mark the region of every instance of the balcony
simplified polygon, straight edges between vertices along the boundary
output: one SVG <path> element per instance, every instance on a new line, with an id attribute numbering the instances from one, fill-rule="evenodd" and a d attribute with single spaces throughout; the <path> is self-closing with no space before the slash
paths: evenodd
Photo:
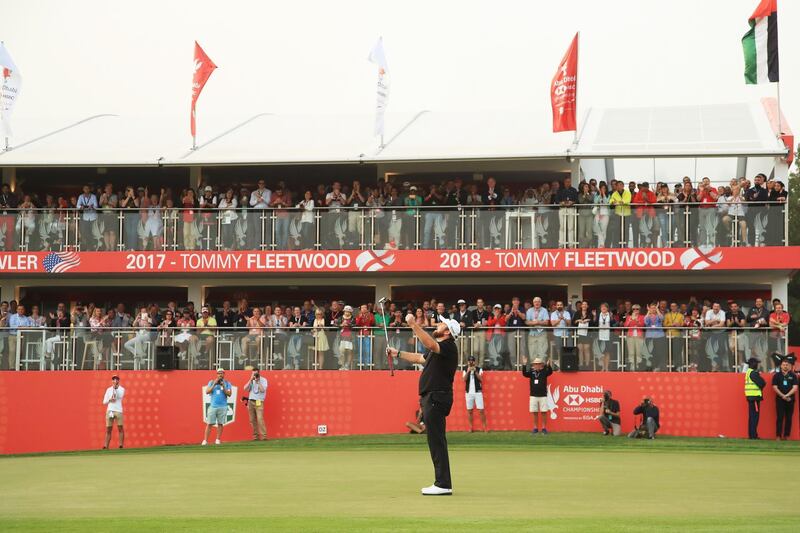
<path id="1" fill-rule="evenodd" d="M 365 250 L 374 249 L 427 250 L 459 250 L 589 248 L 685 248 L 699 246 L 747 247 L 786 246 L 788 218 L 785 202 L 729 204 L 660 204 L 615 206 L 586 204 L 569 207 L 554 205 L 518 206 L 490 206 L 345 208 L 283 209 L 275 210 L 231 209 L 221 210 L 149 208 L 132 210 L 8 209 L 0 212 L 0 250 L 24 252 L 99 251 Z"/>
<path id="2" fill-rule="evenodd" d="M 384 370 L 388 368 L 386 352 L 387 345 L 401 350 L 421 352 L 425 349 L 409 328 L 391 325 L 385 332 L 382 328 L 360 328 L 346 332 L 338 328 L 285 327 L 281 328 L 171 328 L 162 326 L 150 328 L 71 327 L 67 328 L 0 328 L 0 350 L 8 350 L 7 356 L 14 370 L 151 370 L 156 368 L 156 353 L 162 346 L 177 353 L 178 369 L 198 370 L 220 367 L 233 370 L 254 366 L 268 370 Z M 580 327 L 467 328 L 457 340 L 462 366 L 468 354 L 475 355 L 479 366 L 487 370 L 520 370 L 526 358 L 543 357 L 564 370 L 565 354 L 574 352 L 578 371 L 735 372 L 751 357 L 760 358 L 765 369 L 775 366 L 768 356 L 772 352 L 788 353 L 785 330 L 772 328 L 668 327 L 644 332 L 622 327 Z M 394 360 L 394 367 L 400 370 L 420 370 L 416 365 Z M 352 348 L 345 349 L 345 339 Z"/>

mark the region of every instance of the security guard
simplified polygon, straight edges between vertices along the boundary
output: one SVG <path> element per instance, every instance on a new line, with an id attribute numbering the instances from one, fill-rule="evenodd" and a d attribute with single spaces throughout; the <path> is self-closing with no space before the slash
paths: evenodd
<path id="1" fill-rule="evenodd" d="M 745 386 L 744 390 L 746 399 L 748 403 L 749 416 L 748 421 L 748 433 L 749 439 L 759 439 L 757 431 L 760 413 L 760 404 L 763 397 L 762 390 L 766 384 L 757 369 L 760 363 L 759 359 L 750 357 L 747 361 L 748 368 L 745 371 Z"/>
<path id="2" fill-rule="evenodd" d="M 772 379 L 772 386 L 776 396 L 776 436 L 777 440 L 788 440 L 791 433 L 792 419 L 794 414 L 795 398 L 798 388 L 798 378 L 793 369 L 795 358 L 794 354 L 785 355 L 779 354 L 773 354 L 778 356 L 780 363 L 780 371 L 774 373 Z"/>

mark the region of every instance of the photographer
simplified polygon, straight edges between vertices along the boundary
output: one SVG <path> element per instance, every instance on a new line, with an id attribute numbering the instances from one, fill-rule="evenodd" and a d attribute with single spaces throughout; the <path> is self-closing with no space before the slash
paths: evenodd
<path id="1" fill-rule="evenodd" d="M 603 428 L 603 435 L 607 436 L 610 434 L 617 436 L 621 435 L 621 413 L 619 401 L 612 399 L 612 393 L 609 389 L 603 392 L 603 402 L 600 408 L 600 413 L 597 419 Z"/>
<path id="2" fill-rule="evenodd" d="M 244 391 L 248 392 L 248 397 L 245 399 L 248 410 L 250 423 L 253 431 L 253 441 L 266 440 L 266 427 L 264 417 L 264 404 L 268 383 L 266 378 L 261 376 L 258 368 L 253 368 L 251 379 L 247 383 L 244 387 Z"/>
<path id="3" fill-rule="evenodd" d="M 212 426 L 217 425 L 217 436 L 215 444 L 221 444 L 221 438 L 223 431 L 223 426 L 226 420 L 228 407 L 227 398 L 231 396 L 232 392 L 232 384 L 224 379 L 225 371 L 220 368 L 217 372 L 217 378 L 208 382 L 205 393 L 211 396 L 211 400 L 207 412 L 204 438 L 201 445 L 206 446 L 211 432 Z"/>
<path id="4" fill-rule="evenodd" d="M 641 424 L 635 428 L 632 432 L 628 434 L 628 438 L 643 438 L 654 439 L 656 433 L 660 427 L 659 418 L 659 408 L 652 402 L 651 397 L 647 396 L 643 398 L 642 403 L 633 410 L 633 414 L 642 416 Z"/>
<path id="5" fill-rule="evenodd" d="M 477 408 L 481 421 L 484 432 L 487 432 L 487 426 L 482 389 L 483 370 L 476 365 L 476 359 L 472 354 L 468 358 L 468 365 L 462 372 L 462 377 L 465 383 L 466 408 L 467 408 L 470 432 L 474 432 L 473 419 L 473 410 Z"/>

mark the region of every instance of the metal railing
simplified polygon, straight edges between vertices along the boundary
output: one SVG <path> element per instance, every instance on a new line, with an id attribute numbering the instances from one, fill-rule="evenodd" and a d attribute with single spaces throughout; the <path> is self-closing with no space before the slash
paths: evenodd
<path id="1" fill-rule="evenodd" d="M 387 338 L 382 328 L 352 328 L 270 327 L 226 329 L 220 328 L 110 328 L 106 327 L 32 328 L 0 328 L 0 363 L 3 369 L 28 370 L 147 370 L 155 368 L 156 351 L 161 347 L 172 347 L 177 355 L 179 369 L 207 369 L 221 367 L 232 370 L 255 366 L 270 370 L 292 369 L 301 370 L 379 370 L 388 368 L 386 346 L 405 351 L 421 352 L 425 349 L 409 328 L 390 325 Z M 785 353 L 788 347 L 785 331 L 772 328 L 738 328 L 667 327 L 663 328 L 571 327 L 467 328 L 457 340 L 461 365 L 465 364 L 467 356 L 475 355 L 479 366 L 489 370 L 519 370 L 525 357 L 551 360 L 557 368 L 565 365 L 564 354 L 577 354 L 579 369 L 589 371 L 737 371 L 750 356 L 760 358 L 765 369 L 774 366 L 768 355 L 774 352 Z M 420 368 L 402 361 L 394 361 L 396 369 Z"/>
<path id="2" fill-rule="evenodd" d="M 295 209 L 202 209 L 162 208 L 81 210 L 77 209 L 6 209 L 0 211 L 0 250 L 11 251 L 260 250 L 329 250 L 395 248 L 404 249 L 493 249 L 683 247 L 703 245 L 740 246 L 786 246 L 788 218 L 785 202 L 725 204 L 630 204 L 613 206 L 608 204 L 483 206 L 398 206 Z"/>

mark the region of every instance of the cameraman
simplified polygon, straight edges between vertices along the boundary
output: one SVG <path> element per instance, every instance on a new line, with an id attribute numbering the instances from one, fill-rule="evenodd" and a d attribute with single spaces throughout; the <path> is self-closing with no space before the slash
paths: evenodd
<path id="1" fill-rule="evenodd" d="M 209 381 L 204 393 L 211 395 L 211 399 L 206 418 L 207 422 L 204 437 L 201 445 L 206 446 L 213 425 L 217 425 L 217 436 L 215 444 L 221 444 L 221 438 L 223 431 L 223 426 L 226 420 L 228 407 L 227 402 L 227 398 L 231 396 L 232 390 L 231 383 L 224 379 L 224 371 L 221 367 L 217 372 L 217 379 Z"/>
<path id="2" fill-rule="evenodd" d="M 470 432 L 474 432 L 473 419 L 473 410 L 477 408 L 482 423 L 483 431 L 487 433 L 487 424 L 484 409 L 484 403 L 482 389 L 483 370 L 476 365 L 476 357 L 471 354 L 468 358 L 468 365 L 462 372 L 462 377 L 465 383 L 466 408 L 467 408 Z"/>
<path id="3" fill-rule="evenodd" d="M 628 434 L 628 438 L 643 438 L 654 439 L 656 433 L 660 427 L 659 416 L 659 408 L 654 404 L 649 396 L 645 396 L 641 404 L 633 410 L 633 414 L 642 416 L 641 424 L 635 428 L 632 432 Z"/>
<path id="4" fill-rule="evenodd" d="M 246 399 L 250 422 L 253 432 L 253 441 L 266 440 L 266 429 L 264 417 L 264 404 L 268 383 L 266 378 L 261 376 L 258 368 L 253 368 L 251 379 L 247 383 L 243 389 L 250 394 Z"/>
<path id="5" fill-rule="evenodd" d="M 610 434 L 617 436 L 621 435 L 621 418 L 620 403 L 612 398 L 612 393 L 609 389 L 603 392 L 603 402 L 600 408 L 600 413 L 597 419 L 603 428 L 603 435 L 606 436 Z"/>

